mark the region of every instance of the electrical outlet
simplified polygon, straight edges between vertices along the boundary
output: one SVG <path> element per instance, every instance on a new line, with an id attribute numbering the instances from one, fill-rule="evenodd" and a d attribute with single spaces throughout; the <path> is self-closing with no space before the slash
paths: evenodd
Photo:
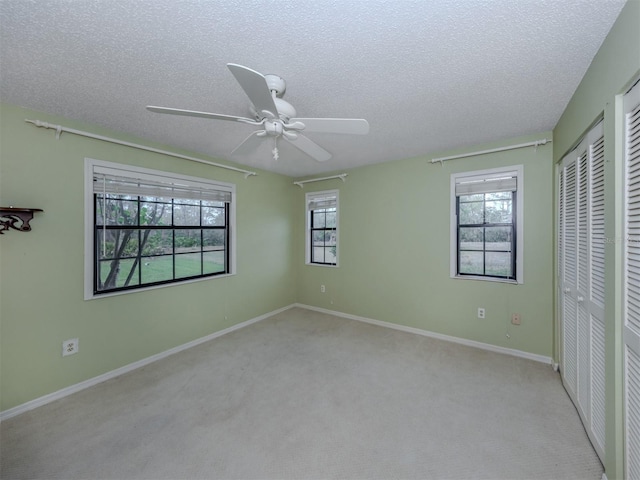
<path id="1" fill-rule="evenodd" d="M 66 356 L 78 353 L 79 342 L 78 338 L 73 338 L 75 339 L 70 339 L 63 342 L 62 345 L 62 356 Z"/>
<path id="2" fill-rule="evenodd" d="M 321 293 L 325 293 L 326 291 L 325 285 L 321 285 L 320 288 Z"/>
<path id="3" fill-rule="evenodd" d="M 485 317 L 485 309 L 483 308 L 478 308 L 477 313 L 477 317 L 480 319 L 484 319 Z"/>
<path id="4" fill-rule="evenodd" d="M 511 317 L 511 323 L 514 325 L 520 325 L 521 323 L 521 315 L 518 313 L 513 313 Z"/>

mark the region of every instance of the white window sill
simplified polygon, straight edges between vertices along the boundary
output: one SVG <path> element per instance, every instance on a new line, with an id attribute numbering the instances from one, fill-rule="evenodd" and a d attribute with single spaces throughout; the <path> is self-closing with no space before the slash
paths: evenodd
<path id="1" fill-rule="evenodd" d="M 466 275 L 462 276 L 458 275 L 455 275 L 450 277 L 454 279 L 465 280 L 486 281 L 490 282 L 511 284 L 516 285 L 522 284 L 523 282 L 511 279 L 504 279 L 493 277 Z"/>
<path id="2" fill-rule="evenodd" d="M 137 293 L 147 291 L 169 287 L 174 287 L 187 284 L 205 281 L 237 275 L 234 273 L 228 273 L 219 275 L 204 277 L 187 280 L 182 281 L 150 286 L 104 293 L 95 294 L 91 292 L 87 292 L 84 299 L 85 301 L 89 300 L 93 300 L 110 297 L 127 294 Z"/>

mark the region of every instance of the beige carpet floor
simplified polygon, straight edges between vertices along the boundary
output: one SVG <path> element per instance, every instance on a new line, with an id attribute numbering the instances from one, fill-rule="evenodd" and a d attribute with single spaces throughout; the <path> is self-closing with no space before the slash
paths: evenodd
<path id="1" fill-rule="evenodd" d="M 1 479 L 489 479 L 600 479 L 603 470 L 558 376 L 551 366 L 296 308 L 3 422 L 0 426 Z"/>

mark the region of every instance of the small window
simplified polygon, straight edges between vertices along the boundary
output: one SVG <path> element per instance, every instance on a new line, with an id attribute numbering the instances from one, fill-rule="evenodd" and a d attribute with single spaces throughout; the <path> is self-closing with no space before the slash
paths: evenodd
<path id="1" fill-rule="evenodd" d="M 338 190 L 333 190 L 306 194 L 306 263 L 315 265 L 338 266 Z"/>
<path id="2" fill-rule="evenodd" d="M 87 186 L 86 219 L 89 226 L 86 242 L 87 260 L 85 298 L 199 279 L 232 273 L 232 231 L 234 186 L 204 179 L 109 163 L 87 160 L 86 166 Z"/>
<path id="3" fill-rule="evenodd" d="M 452 223 L 451 240 L 451 277 L 493 280 L 522 283 L 522 183 L 523 179 L 522 166 L 505 169 L 499 169 L 453 174 L 451 182 L 452 195 L 451 200 Z"/>

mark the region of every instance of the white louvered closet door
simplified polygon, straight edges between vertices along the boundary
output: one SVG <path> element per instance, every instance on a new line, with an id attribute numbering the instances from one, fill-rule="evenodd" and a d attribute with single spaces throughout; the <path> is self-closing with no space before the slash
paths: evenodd
<path id="1" fill-rule="evenodd" d="M 605 428 L 604 339 L 604 148 L 602 123 L 598 123 L 573 151 L 563 158 L 559 174 L 558 257 L 563 357 L 560 362 L 563 381 L 572 399 L 576 405 L 593 444 L 600 457 L 604 457 Z"/>
<path id="2" fill-rule="evenodd" d="M 577 281 L 577 230 L 576 207 L 576 158 L 566 156 L 561 165 L 560 206 L 559 218 L 561 222 L 559 226 L 560 237 L 559 242 L 562 247 L 559 253 L 562 260 L 559 264 L 560 270 L 560 303 L 562 322 L 563 355 L 561 365 L 561 371 L 564 383 L 570 393 L 574 396 L 577 390 L 577 307 L 576 303 Z"/>
<path id="3" fill-rule="evenodd" d="M 623 336 L 625 445 L 625 479 L 640 479 L 640 83 L 624 96 L 625 126 L 625 167 L 625 238 L 624 258 L 625 270 Z"/>

